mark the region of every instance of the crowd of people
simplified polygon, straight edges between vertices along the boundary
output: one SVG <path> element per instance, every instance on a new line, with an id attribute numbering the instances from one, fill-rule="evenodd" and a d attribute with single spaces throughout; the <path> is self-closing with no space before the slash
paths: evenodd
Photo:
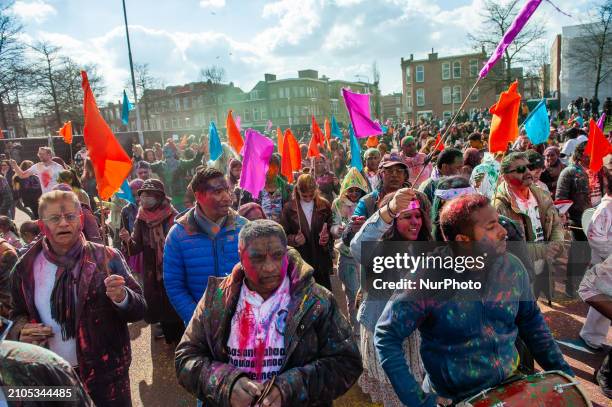
<path id="1" fill-rule="evenodd" d="M 98 199 L 94 169 L 85 147 L 79 149 L 68 165 L 45 146 L 39 147 L 37 163 L 11 154 L 0 162 L 0 315 L 13 322 L 0 351 L 11 363 L 0 365 L 1 384 L 20 385 L 28 375 L 43 385 L 65 382 L 76 386 L 83 405 L 131 406 L 129 372 L 131 353 L 128 324 L 142 319 L 152 325 L 155 337 L 176 348 L 177 382 L 206 406 L 328 406 L 357 383 L 372 400 L 387 406 L 423 406 L 452 405 L 517 375 L 534 373 L 534 360 L 544 370 L 557 370 L 573 376 L 538 306 L 540 294 L 552 301 L 558 278 L 567 298 L 580 298 L 591 306 L 580 336 L 588 347 L 609 352 L 596 376 L 604 395 L 612 398 L 612 357 L 606 343 L 612 312 L 612 154 L 605 157 L 602 170 L 592 173 L 586 152 L 588 124 L 575 119 L 551 125 L 548 142 L 534 146 L 523 131 L 505 153 L 488 154 L 490 117 L 483 110 L 467 114 L 449 128 L 435 119 L 390 124 L 374 146 L 363 147 L 362 170 L 351 166 L 349 137 L 331 139 L 319 154 L 308 158 L 309 146 L 301 144 L 302 162 L 291 183 L 281 173 L 281 155 L 271 155 L 263 188 L 257 196 L 240 187 L 242 158 L 224 143 L 221 157 L 210 162 L 206 137 L 191 137 L 132 148 L 133 169 L 128 181 L 134 201 Z M 493 253 L 486 302 L 411 298 L 409 292 L 398 292 L 382 301 L 363 290 L 364 275 L 372 272 L 362 265 L 362 246 L 368 242 L 488 242 Z M 31 218 L 17 227 L 14 221 L 17 208 Z M 342 285 L 341 293 L 331 290 L 334 273 Z M 438 133 L 449 134 L 439 146 Z M 582 104 L 576 113 L 589 115 Z M 42 362 L 28 365 L 36 357 Z"/>

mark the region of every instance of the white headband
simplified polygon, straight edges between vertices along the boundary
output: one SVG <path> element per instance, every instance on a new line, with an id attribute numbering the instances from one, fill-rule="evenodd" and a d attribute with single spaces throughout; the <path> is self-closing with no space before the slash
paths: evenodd
<path id="1" fill-rule="evenodd" d="M 472 194 L 477 192 L 473 187 L 469 186 L 470 187 L 460 188 L 446 189 L 444 190 L 440 189 L 436 189 L 434 195 L 439 197 L 441 199 L 447 201 L 457 197 L 469 194 Z"/>

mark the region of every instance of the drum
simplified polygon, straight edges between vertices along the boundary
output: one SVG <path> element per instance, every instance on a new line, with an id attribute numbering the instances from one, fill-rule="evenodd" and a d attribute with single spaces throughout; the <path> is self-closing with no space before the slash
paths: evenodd
<path id="1" fill-rule="evenodd" d="M 527 376 L 519 376 L 515 379 L 511 379 L 495 388 L 485 390 L 458 404 L 457 407 L 592 407 L 592 405 L 576 379 L 560 371 L 549 371 Z"/>

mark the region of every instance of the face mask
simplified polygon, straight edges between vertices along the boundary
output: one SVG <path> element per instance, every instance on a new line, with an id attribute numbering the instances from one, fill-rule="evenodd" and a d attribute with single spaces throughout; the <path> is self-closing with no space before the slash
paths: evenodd
<path id="1" fill-rule="evenodd" d="M 140 200 L 141 204 L 143 208 L 148 209 L 152 208 L 157 205 L 158 201 L 155 197 L 141 197 Z"/>

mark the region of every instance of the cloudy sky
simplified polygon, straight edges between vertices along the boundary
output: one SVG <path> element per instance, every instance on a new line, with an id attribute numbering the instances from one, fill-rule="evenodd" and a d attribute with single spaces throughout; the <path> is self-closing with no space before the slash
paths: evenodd
<path id="1" fill-rule="evenodd" d="M 134 62 L 149 63 L 152 74 L 163 80 L 166 85 L 175 85 L 197 80 L 200 68 L 213 64 L 224 66 L 229 80 L 248 91 L 268 72 L 277 74 L 279 78 L 295 77 L 299 69 L 313 68 L 333 79 L 355 80 L 357 75 L 371 78 L 371 62 L 377 61 L 381 76 L 382 93 L 401 91 L 400 58 L 414 54 L 418 58 L 425 57 L 432 47 L 441 55 L 471 50 L 465 34 L 479 26 L 483 0 L 172 0 L 126 0 Z M 118 100 L 129 73 L 121 0 L 20 0 L 15 2 L 12 12 L 20 16 L 24 24 L 27 40 L 46 40 L 62 47 L 64 52 L 82 64 L 97 63 L 107 88 L 103 101 Z M 545 0 L 535 14 L 545 22 L 547 29 L 547 49 L 562 26 L 576 24 L 591 4 L 591 0 L 552 0 L 556 5 L 574 17 L 570 18 L 555 11 Z"/>

